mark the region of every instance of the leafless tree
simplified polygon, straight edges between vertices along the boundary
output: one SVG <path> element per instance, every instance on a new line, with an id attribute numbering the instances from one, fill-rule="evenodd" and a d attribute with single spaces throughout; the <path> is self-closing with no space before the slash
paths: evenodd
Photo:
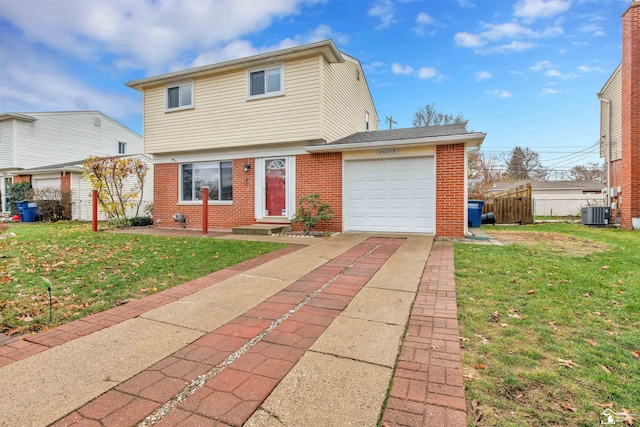
<path id="1" fill-rule="evenodd" d="M 503 177 L 504 179 L 516 181 L 524 179 L 545 180 L 548 178 L 549 172 L 542 164 L 538 153 L 528 148 L 524 148 L 517 146 L 506 156 L 505 161 L 506 168 Z"/>
<path id="2" fill-rule="evenodd" d="M 466 126 L 469 120 L 465 119 L 461 112 L 456 115 L 438 112 L 435 108 L 435 102 L 427 105 L 423 108 L 421 108 L 414 114 L 413 125 L 415 127 L 420 127 L 433 126 L 447 124 L 463 124 Z"/>

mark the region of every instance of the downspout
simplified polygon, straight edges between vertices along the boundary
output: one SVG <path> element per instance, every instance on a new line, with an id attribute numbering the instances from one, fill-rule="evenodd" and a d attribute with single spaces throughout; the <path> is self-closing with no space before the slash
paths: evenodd
<path id="1" fill-rule="evenodd" d="M 601 93 L 597 94 L 599 101 L 607 103 L 608 108 L 607 131 L 607 136 L 606 140 L 607 148 L 607 152 L 606 156 L 607 160 L 607 206 L 611 207 L 611 142 L 611 123 L 612 115 L 611 100 L 603 97 Z"/>

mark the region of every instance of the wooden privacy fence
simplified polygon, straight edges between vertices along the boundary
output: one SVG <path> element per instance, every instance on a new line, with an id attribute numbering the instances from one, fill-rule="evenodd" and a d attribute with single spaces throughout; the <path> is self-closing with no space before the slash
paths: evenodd
<path id="1" fill-rule="evenodd" d="M 532 192 L 531 185 L 527 184 L 498 194 L 486 199 L 483 208 L 483 213 L 493 212 L 494 213 L 497 224 L 533 224 L 533 213 Z"/>

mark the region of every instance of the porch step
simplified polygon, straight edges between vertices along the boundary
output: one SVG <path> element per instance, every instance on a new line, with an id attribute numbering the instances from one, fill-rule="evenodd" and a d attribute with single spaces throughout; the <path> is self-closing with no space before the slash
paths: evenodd
<path id="1" fill-rule="evenodd" d="M 281 233 L 284 231 L 289 231 L 291 228 L 291 226 L 287 224 L 253 224 L 248 226 L 234 227 L 232 229 L 232 233 L 235 234 L 260 235 L 268 235 Z"/>

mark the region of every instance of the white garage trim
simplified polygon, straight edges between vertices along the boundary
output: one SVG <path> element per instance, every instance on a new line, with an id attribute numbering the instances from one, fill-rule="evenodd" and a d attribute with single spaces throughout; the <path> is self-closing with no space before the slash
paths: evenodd
<path id="1" fill-rule="evenodd" d="M 392 157 L 343 160 L 343 231 L 427 233 L 435 234 L 435 156 L 396 157 Z"/>

